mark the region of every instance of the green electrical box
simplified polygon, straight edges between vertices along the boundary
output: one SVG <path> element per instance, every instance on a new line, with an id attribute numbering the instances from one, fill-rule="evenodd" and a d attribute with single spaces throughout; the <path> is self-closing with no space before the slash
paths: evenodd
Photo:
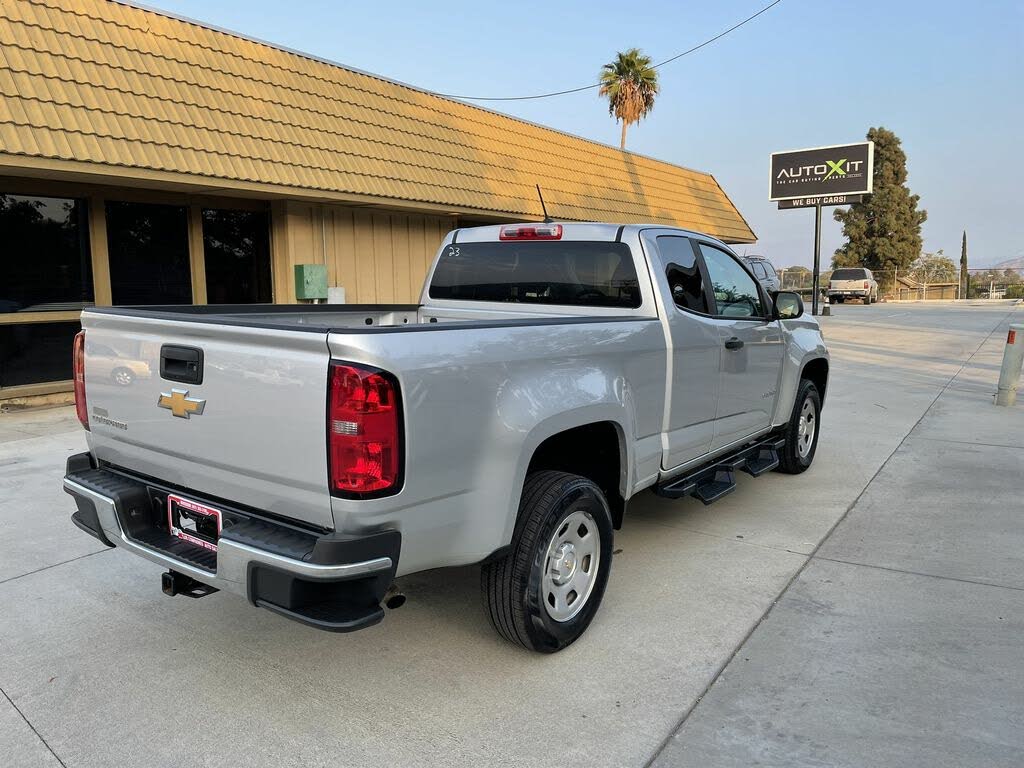
<path id="1" fill-rule="evenodd" d="M 300 300 L 327 299 L 328 294 L 327 268 L 322 264 L 299 264 L 294 266 L 295 272 L 295 282 L 296 298 Z"/>

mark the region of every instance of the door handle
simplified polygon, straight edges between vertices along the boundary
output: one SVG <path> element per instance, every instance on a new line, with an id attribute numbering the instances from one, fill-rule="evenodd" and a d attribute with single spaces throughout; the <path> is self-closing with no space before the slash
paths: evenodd
<path id="1" fill-rule="evenodd" d="M 726 349 L 732 350 L 736 350 L 740 349 L 744 346 L 744 342 L 740 339 L 736 337 L 733 337 L 727 341 L 726 341 L 724 345 Z"/>
<path id="2" fill-rule="evenodd" d="M 164 345 L 160 348 L 160 374 L 162 379 L 190 384 L 200 385 L 203 381 L 203 351 L 199 348 L 171 345 Z"/>

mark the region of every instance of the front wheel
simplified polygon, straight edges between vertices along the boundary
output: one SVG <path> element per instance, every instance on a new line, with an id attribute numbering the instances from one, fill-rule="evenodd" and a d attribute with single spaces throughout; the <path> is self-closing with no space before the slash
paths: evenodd
<path id="1" fill-rule="evenodd" d="M 820 432 L 820 422 L 821 400 L 816 386 L 809 380 L 803 379 L 800 384 L 791 417 L 785 429 L 785 444 L 780 453 L 780 464 L 779 471 L 790 474 L 798 474 L 804 472 L 811 464 L 815 454 Z"/>
<path id="2" fill-rule="evenodd" d="M 481 583 L 484 602 L 493 626 L 506 640 L 538 652 L 552 653 L 568 646 L 584 633 L 598 610 L 607 583 L 611 562 L 613 527 L 609 507 L 600 488 L 587 478 L 563 472 L 541 471 L 529 475 L 524 484 L 518 519 L 509 555 L 482 567 Z"/>

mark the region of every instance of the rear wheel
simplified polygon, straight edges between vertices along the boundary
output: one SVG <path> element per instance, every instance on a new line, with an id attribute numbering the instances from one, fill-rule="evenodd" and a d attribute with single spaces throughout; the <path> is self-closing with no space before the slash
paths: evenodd
<path id="1" fill-rule="evenodd" d="M 798 474 L 803 472 L 811 465 L 816 451 L 820 430 L 820 415 L 821 405 L 820 396 L 816 387 L 810 380 L 803 379 L 800 384 L 793 411 L 785 432 L 786 441 L 780 456 L 780 471 L 789 474 Z"/>
<path id="2" fill-rule="evenodd" d="M 599 487 L 588 478 L 561 472 L 544 471 L 530 474 L 525 482 L 510 553 L 501 559 L 483 566 L 481 580 L 483 599 L 493 626 L 507 640 L 532 650 L 549 653 L 560 650 L 578 639 L 588 627 L 599 607 L 607 582 L 611 561 L 613 527 L 609 507 Z"/>

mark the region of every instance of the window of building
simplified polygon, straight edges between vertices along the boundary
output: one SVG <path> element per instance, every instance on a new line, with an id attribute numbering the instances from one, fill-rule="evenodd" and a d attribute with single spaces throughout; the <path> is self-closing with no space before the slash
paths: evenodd
<path id="1" fill-rule="evenodd" d="M 72 376 L 72 347 L 74 336 L 80 329 L 79 322 L 36 322 L 15 324 L 0 324 L 0 388 L 70 380 Z"/>
<path id="2" fill-rule="evenodd" d="M 675 304 L 681 308 L 705 314 L 709 313 L 708 301 L 702 276 L 690 240 L 684 237 L 674 236 L 660 236 L 657 238 L 659 251 L 666 265 L 666 276 Z"/>
<path id="3" fill-rule="evenodd" d="M 202 216 L 207 301 L 211 304 L 267 303 L 272 301 L 269 231 L 269 220 L 266 212 L 224 209 L 203 209 Z"/>
<path id="4" fill-rule="evenodd" d="M 112 300 L 114 305 L 188 304 L 192 302 L 192 292 L 187 211 L 185 207 L 128 202 L 107 202 L 106 217 Z"/>
<path id="5" fill-rule="evenodd" d="M 0 313 L 43 311 L 76 310 L 94 302 L 87 220 L 86 201 L 76 199 L 0 194 L 0 308 Z"/>
<path id="6" fill-rule="evenodd" d="M 734 257 L 724 251 L 701 243 L 700 249 L 703 256 L 714 294 L 717 315 L 729 317 L 763 317 L 764 313 L 756 281 L 748 274 Z"/>

